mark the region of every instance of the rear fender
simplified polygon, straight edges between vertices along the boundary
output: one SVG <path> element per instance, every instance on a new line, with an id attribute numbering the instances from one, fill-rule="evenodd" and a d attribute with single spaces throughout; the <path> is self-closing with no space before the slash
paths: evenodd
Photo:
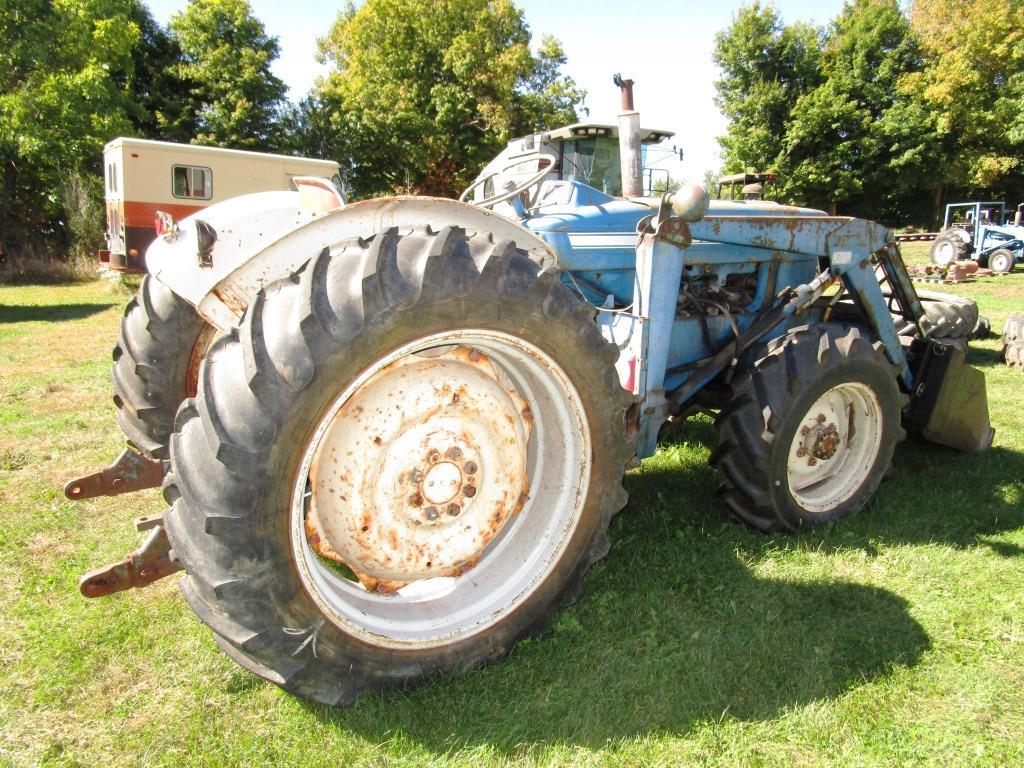
<path id="1" fill-rule="evenodd" d="M 265 285 L 296 272 L 305 262 L 326 248 L 333 252 L 360 238 L 367 238 L 390 227 L 430 226 L 435 229 L 454 225 L 472 232 L 488 232 L 497 240 L 510 240 L 539 261 L 553 261 L 554 255 L 540 238 L 514 222 L 484 209 L 443 198 L 405 196 L 367 200 L 326 212 L 302 200 L 299 192 L 268 192 L 239 197 L 208 208 L 179 222 L 177 236 L 170 241 L 158 238 L 147 252 L 147 266 L 151 274 L 196 307 L 200 315 L 222 331 L 237 325 L 250 302 Z M 203 267 L 198 244 L 197 219 L 209 224 L 216 232 L 216 240 Z"/>

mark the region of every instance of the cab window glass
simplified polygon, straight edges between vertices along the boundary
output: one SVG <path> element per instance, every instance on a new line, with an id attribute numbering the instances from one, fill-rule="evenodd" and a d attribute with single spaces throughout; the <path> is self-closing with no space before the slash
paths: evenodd
<path id="1" fill-rule="evenodd" d="M 581 182 L 611 196 L 620 196 L 622 190 L 618 140 L 606 137 L 589 137 L 564 142 L 561 166 L 561 179 Z"/>
<path id="2" fill-rule="evenodd" d="M 175 197 L 193 199 L 210 199 L 212 195 L 212 172 L 208 167 L 174 165 L 172 169 L 172 193 Z"/>

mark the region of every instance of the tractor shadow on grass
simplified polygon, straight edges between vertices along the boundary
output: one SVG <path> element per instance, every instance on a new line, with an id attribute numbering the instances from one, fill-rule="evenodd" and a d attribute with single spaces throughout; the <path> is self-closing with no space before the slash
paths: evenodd
<path id="1" fill-rule="evenodd" d="M 0 304 L 0 324 L 9 324 L 21 322 L 34 322 L 38 321 L 51 322 L 78 320 L 106 311 L 112 307 L 114 303 L 85 303 L 81 304 L 12 305 Z"/>
<path id="2" fill-rule="evenodd" d="M 550 635 L 521 643 L 506 660 L 483 670 L 439 677 L 415 689 L 383 696 L 365 696 L 347 711 L 306 706 L 329 725 L 355 733 L 374 743 L 405 739 L 439 755 L 482 746 L 517 758 L 540 745 L 578 745 L 591 748 L 648 734 L 682 734 L 716 719 L 770 720 L 790 708 L 830 699 L 903 667 L 913 666 L 931 645 L 923 628 L 909 615 L 907 602 L 889 591 L 847 581 L 825 572 L 819 580 L 800 582 L 771 578 L 773 555 L 786 548 L 793 537 L 758 535 L 727 521 L 722 503 L 714 496 L 715 478 L 702 450 L 680 450 L 676 461 L 657 460 L 626 476 L 630 505 L 612 522 L 610 555 L 592 568 L 585 579 L 586 597 L 554 618 Z M 691 444 L 704 442 L 711 427 L 706 423 L 688 427 L 682 438 Z"/>

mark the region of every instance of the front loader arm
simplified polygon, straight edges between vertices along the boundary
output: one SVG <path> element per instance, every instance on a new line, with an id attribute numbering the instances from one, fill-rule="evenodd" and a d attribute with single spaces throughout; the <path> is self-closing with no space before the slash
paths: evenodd
<path id="1" fill-rule="evenodd" d="M 902 380 L 909 389 L 913 384 L 913 376 L 899 340 L 895 324 L 875 272 L 873 258 L 883 261 L 886 270 L 899 278 L 900 294 L 907 297 L 916 310 L 915 321 L 920 319 L 923 311 L 903 266 L 889 258 L 887 247 L 891 240 L 889 230 L 877 223 L 850 217 L 806 216 L 787 216 L 774 217 L 709 216 L 690 225 L 694 239 L 797 253 L 828 260 L 828 271 L 832 278 L 839 279 L 861 309 L 872 329 L 885 346 L 887 356 L 900 370 Z"/>

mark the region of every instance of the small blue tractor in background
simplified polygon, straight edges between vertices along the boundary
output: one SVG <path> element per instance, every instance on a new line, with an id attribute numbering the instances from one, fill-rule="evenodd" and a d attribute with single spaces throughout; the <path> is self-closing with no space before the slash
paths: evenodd
<path id="1" fill-rule="evenodd" d="M 935 239 L 931 248 L 931 260 L 935 265 L 946 266 L 957 260 L 973 259 L 998 274 L 1009 273 L 1017 261 L 1024 260 L 1024 204 L 1019 205 L 1011 222 L 1004 202 L 974 202 L 948 204 L 946 208 L 942 232 Z"/>
<path id="2" fill-rule="evenodd" d="M 328 180 L 298 179 L 292 192 L 265 192 L 228 200 L 178 221 L 162 212 L 138 296 L 127 306 L 113 360 L 114 400 L 129 447 L 112 467 L 68 483 L 65 493 L 77 499 L 162 485 L 168 510 L 136 521 L 147 538 L 127 559 L 84 575 L 79 588 L 89 598 L 141 586 L 179 570 L 184 598 L 227 655 L 246 669 L 297 694 L 328 704 L 494 661 L 581 593 L 583 572 L 609 551 L 608 523 L 627 503 L 623 473 L 654 453 L 665 425 L 701 413 L 714 413 L 718 436 L 709 460 L 717 469 L 723 504 L 741 521 L 760 531 L 795 531 L 831 523 L 864 507 L 875 494 L 907 429 L 959 450 L 984 450 L 992 441 L 983 375 L 965 363 L 963 348 L 940 341 L 885 226 L 761 200 L 713 201 L 696 185 L 653 199 L 642 194 L 644 147 L 670 133 L 641 129 L 628 80 L 619 80 L 624 99 L 618 125 L 583 123 L 514 139 L 458 200 L 394 196 L 348 204 Z"/>

